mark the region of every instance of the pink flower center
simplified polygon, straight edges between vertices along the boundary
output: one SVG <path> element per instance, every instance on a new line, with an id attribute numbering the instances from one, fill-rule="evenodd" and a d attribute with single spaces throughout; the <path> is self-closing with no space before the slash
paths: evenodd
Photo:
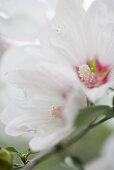
<path id="1" fill-rule="evenodd" d="M 79 78 L 84 84 L 85 85 L 89 88 L 94 88 L 107 83 L 109 79 L 110 71 L 109 65 L 102 65 L 96 57 L 95 59 L 91 60 L 89 60 L 85 63 L 87 64 L 83 64 L 77 67 L 75 67 L 75 69 L 77 73 Z"/>

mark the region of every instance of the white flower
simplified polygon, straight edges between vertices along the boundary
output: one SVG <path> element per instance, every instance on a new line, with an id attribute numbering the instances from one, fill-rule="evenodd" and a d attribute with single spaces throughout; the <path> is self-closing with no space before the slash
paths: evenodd
<path id="1" fill-rule="evenodd" d="M 114 162 L 113 160 L 114 154 L 113 150 L 114 152 L 114 136 L 111 136 L 108 140 L 104 145 L 102 151 L 101 157 L 93 161 L 86 166 L 86 170 L 97 170 L 95 169 L 100 170 L 109 170 L 107 169 L 112 170 L 114 169 Z"/>
<path id="2" fill-rule="evenodd" d="M 31 43 L 37 44 L 35 45 L 39 44 L 38 37 L 40 33 L 47 23 L 54 17 L 57 0 L 0 0 L 0 32 L 3 38 L 4 38 L 11 43 L 24 44 Z"/>
<path id="3" fill-rule="evenodd" d="M 114 37 L 113 39 L 114 33 L 113 31 L 114 27 L 114 16 L 113 7 L 114 3 L 113 1 L 109 2 L 108 0 L 104 0 L 94 1 L 86 12 L 83 8 L 83 4 L 76 0 L 63 0 L 58 3 L 56 10 L 56 15 L 49 28 L 47 39 L 47 44 L 46 41 L 46 36 L 43 37 L 41 42 L 45 44 L 50 46 L 45 53 L 49 53 L 51 55 L 50 51 L 55 49 L 55 52 L 53 52 L 53 57 L 56 60 L 61 60 L 62 56 L 69 63 L 74 70 L 75 75 L 79 82 L 82 89 L 90 100 L 94 102 L 98 99 L 107 94 L 108 89 L 114 85 L 114 47 L 113 49 L 114 43 Z"/>
<path id="4" fill-rule="evenodd" d="M 74 89 L 74 85 L 78 82 L 76 82 L 74 71 L 69 68 L 69 64 L 66 68 L 67 63 L 65 63 L 61 58 L 61 63 L 57 62 L 55 63 L 50 59 L 45 60 L 41 57 L 35 54 L 35 48 L 32 48 L 32 52 L 29 47 L 24 48 L 20 47 L 16 48 L 11 48 L 3 57 L 2 68 L 2 72 L 8 80 L 12 86 L 14 91 L 12 95 L 12 99 L 6 109 L 1 113 L 0 118 L 2 122 L 6 125 L 5 131 L 10 135 L 14 136 L 18 136 L 24 134 L 28 134 L 30 140 L 29 144 L 32 150 L 38 150 L 50 147 L 55 145 L 72 131 L 74 119 L 78 113 L 79 109 L 86 106 L 86 98 L 84 94 L 80 90 L 78 85 Z"/>

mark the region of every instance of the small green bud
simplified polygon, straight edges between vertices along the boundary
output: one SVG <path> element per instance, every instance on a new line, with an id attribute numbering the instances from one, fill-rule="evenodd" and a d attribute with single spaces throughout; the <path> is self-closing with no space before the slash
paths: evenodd
<path id="1" fill-rule="evenodd" d="M 13 155 L 8 151 L 6 149 L 0 148 L 0 170 L 11 170 L 12 169 L 13 161 Z"/>

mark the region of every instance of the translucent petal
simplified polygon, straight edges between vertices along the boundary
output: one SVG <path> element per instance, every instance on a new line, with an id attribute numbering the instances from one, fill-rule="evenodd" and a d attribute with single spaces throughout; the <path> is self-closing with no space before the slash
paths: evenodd
<path id="1" fill-rule="evenodd" d="M 66 131 L 65 129 L 57 132 L 55 131 L 51 134 L 47 136 L 48 135 L 40 137 L 36 137 L 31 140 L 29 144 L 30 148 L 34 151 L 40 150 L 48 148 L 48 149 L 52 147 L 56 144 L 60 142 L 63 138 L 69 134 L 69 131 Z"/>
<path id="2" fill-rule="evenodd" d="M 68 1 L 63 0 L 58 2 L 57 11 L 53 22 L 51 27 L 52 27 L 50 32 L 50 42 L 52 46 L 56 47 L 71 64 L 76 63 L 77 65 L 83 61 L 83 58 L 86 52 L 84 36 L 82 26 L 82 22 L 84 15 L 84 11 L 82 7 L 82 1 L 80 1 L 80 3 L 76 0 L 77 1 L 67 0 Z M 63 8 L 64 5 L 64 10 Z"/>
<path id="3" fill-rule="evenodd" d="M 29 0 L 0 0 L 0 32 L 4 38 L 9 39 L 25 42 L 36 41 L 34 40 L 38 39 L 38 36 L 42 29 L 49 20 L 54 16 L 55 12 L 54 8 L 55 8 L 57 1 L 58 0 L 53 0 L 53 4 L 51 7 L 50 3 L 45 0 L 33 0 L 35 1 Z M 54 15 L 52 16 L 49 15 Z"/>

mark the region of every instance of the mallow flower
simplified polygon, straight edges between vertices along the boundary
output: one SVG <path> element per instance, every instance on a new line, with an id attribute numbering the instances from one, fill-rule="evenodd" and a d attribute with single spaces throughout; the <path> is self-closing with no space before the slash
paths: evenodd
<path id="1" fill-rule="evenodd" d="M 110 0 L 98 0 L 94 1 L 88 9 L 84 10 L 84 5 L 81 1 L 75 0 L 60 0 L 56 8 L 56 14 L 47 32 L 47 42 L 46 40 L 46 36 L 43 36 L 42 41 L 41 39 L 42 44 L 46 45 L 44 52 L 42 53 L 42 49 L 39 55 L 43 55 L 47 53 L 51 55 L 51 50 L 55 50 L 53 57 L 56 61 L 61 60 L 62 56 L 69 64 L 74 71 L 76 79 L 78 79 L 80 86 L 90 101 L 94 102 L 98 99 L 102 97 L 107 94 L 108 89 L 110 89 L 114 84 L 114 42 L 114 10 L 114 2 Z M 47 46 L 48 43 L 48 48 Z"/>
<path id="2" fill-rule="evenodd" d="M 19 136 L 24 135 L 28 137 L 29 141 L 29 146 L 33 151 L 48 148 L 53 146 L 59 142 L 70 133 L 72 132 L 74 120 L 78 113 L 79 109 L 86 107 L 86 97 L 77 84 L 77 87 L 74 87 L 76 83 L 75 75 L 73 71 L 65 61 L 61 59 L 61 62 L 56 62 L 52 59 L 46 59 L 37 55 L 33 54 L 29 47 L 24 48 L 20 47 L 15 48 L 11 48 L 4 54 L 2 62 L 2 74 L 7 81 L 8 79 L 9 85 L 13 88 L 11 100 L 8 105 L 0 115 L 0 119 L 5 125 L 5 129 L 6 133 L 12 136 Z"/>
<path id="3" fill-rule="evenodd" d="M 0 33 L 4 39 L 5 39 L 9 42 L 14 44 L 18 44 L 20 45 L 30 43 L 38 45 L 39 43 L 38 37 L 42 30 L 54 16 L 55 14 L 57 0 L 0 0 Z"/>

